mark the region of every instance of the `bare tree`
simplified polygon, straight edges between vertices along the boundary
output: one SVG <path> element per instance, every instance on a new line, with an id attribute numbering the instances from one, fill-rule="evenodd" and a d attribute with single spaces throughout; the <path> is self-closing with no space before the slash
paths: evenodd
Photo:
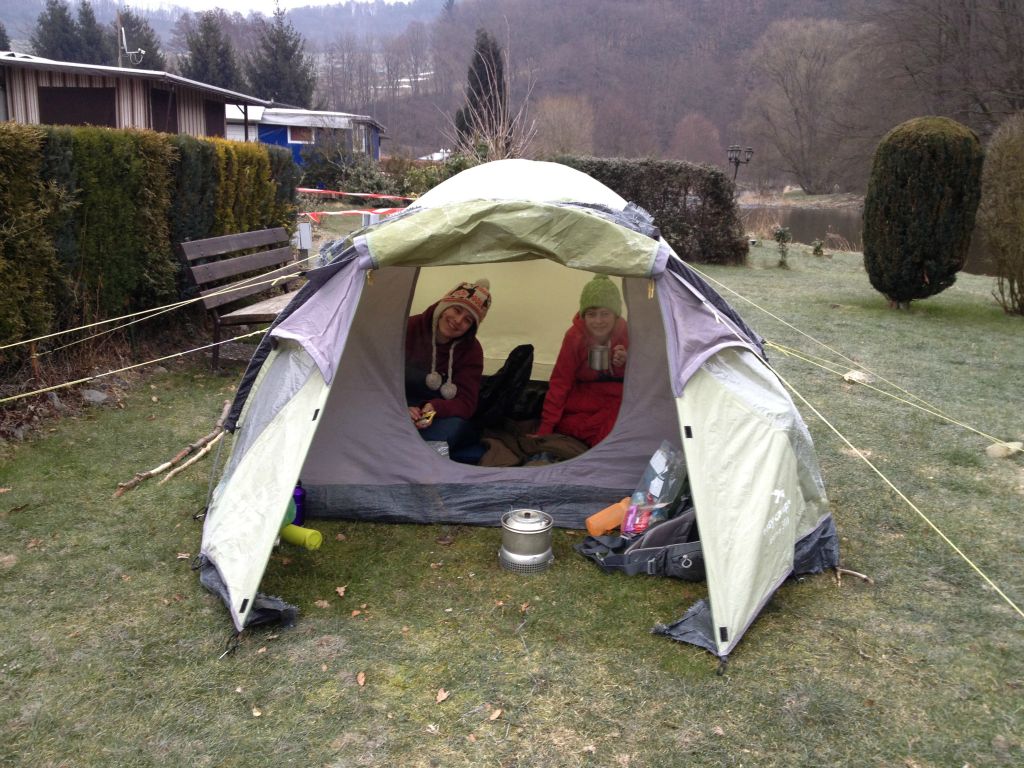
<path id="1" fill-rule="evenodd" d="M 537 156 L 551 156 L 561 154 L 592 154 L 594 150 L 594 132 L 595 120 L 594 109 L 587 98 L 579 96 L 549 96 L 539 100 L 534 111 L 535 115 L 536 134 L 531 146 L 532 153 Z"/>
<path id="2" fill-rule="evenodd" d="M 916 91 L 926 98 L 928 112 L 953 117 L 987 136 L 1009 115 L 1024 108 L 1024 4 L 1017 0 L 881 0 L 865 6 L 860 18 L 873 24 L 872 44 L 876 53 L 895 58 L 896 85 L 906 91 Z"/>
<path id="3" fill-rule="evenodd" d="M 747 61 L 747 97 L 743 123 L 747 132 L 760 136 L 765 145 L 761 153 L 762 161 L 775 159 L 780 171 L 791 175 L 807 193 L 830 192 L 845 179 L 850 163 L 863 163 L 862 149 L 851 137 L 851 117 L 857 109 L 853 96 L 868 65 L 858 54 L 859 26 L 831 20 L 801 20 L 774 22 L 756 44 Z"/>
<path id="4" fill-rule="evenodd" d="M 688 162 L 721 165 L 725 157 L 719 130 L 704 114 L 691 112 L 680 119 L 676 126 L 667 150 L 668 155 Z"/>

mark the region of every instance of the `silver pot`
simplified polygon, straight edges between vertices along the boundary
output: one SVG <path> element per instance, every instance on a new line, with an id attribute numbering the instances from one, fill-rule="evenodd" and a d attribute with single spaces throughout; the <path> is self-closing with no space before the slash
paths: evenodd
<path id="1" fill-rule="evenodd" d="M 553 520 L 551 516 L 539 510 L 529 509 L 515 509 L 502 516 L 502 545 L 499 551 L 499 560 L 502 567 L 513 572 L 532 573 L 543 571 L 550 566 L 554 558 L 551 545 Z"/>

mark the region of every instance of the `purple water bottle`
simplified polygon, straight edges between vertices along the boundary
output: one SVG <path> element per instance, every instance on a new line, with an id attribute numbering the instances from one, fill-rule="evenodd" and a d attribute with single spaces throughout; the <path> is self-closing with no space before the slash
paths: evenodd
<path id="1" fill-rule="evenodd" d="M 301 527 L 304 523 L 304 509 L 306 492 L 299 479 L 293 492 L 293 498 L 295 509 L 295 515 L 293 524 Z"/>

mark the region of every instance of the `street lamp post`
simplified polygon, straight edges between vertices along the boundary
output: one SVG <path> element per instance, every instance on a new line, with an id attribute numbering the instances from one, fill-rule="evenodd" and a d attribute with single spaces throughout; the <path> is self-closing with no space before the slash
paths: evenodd
<path id="1" fill-rule="evenodd" d="M 734 173 L 733 180 L 735 183 L 739 165 L 749 163 L 753 153 L 753 149 L 749 146 L 743 151 L 739 145 L 731 145 L 728 149 L 727 154 L 728 162 L 734 165 Z"/>

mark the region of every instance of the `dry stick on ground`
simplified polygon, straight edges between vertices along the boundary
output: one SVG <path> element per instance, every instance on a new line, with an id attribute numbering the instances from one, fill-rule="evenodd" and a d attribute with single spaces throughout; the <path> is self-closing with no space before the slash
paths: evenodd
<path id="1" fill-rule="evenodd" d="M 221 436 L 224 431 L 224 426 L 231 404 L 231 400 L 225 400 L 221 414 L 216 423 L 215 427 L 210 433 L 183 449 L 170 460 L 148 471 L 139 472 L 130 480 L 119 484 L 114 494 L 115 498 L 134 488 L 146 479 L 162 473 L 175 466 L 184 459 L 197 451 L 202 455 L 206 452 L 200 450 L 205 448 Z"/>

